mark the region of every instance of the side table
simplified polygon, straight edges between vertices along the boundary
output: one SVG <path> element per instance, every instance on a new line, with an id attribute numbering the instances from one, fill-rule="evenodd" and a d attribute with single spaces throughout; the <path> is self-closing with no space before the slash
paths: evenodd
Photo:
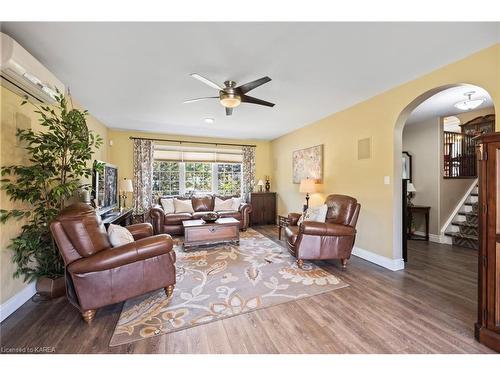
<path id="1" fill-rule="evenodd" d="M 286 228 L 289 224 L 288 217 L 284 216 L 278 215 L 278 227 L 279 225 L 278 239 L 281 240 L 282 233 L 282 229 Z"/>

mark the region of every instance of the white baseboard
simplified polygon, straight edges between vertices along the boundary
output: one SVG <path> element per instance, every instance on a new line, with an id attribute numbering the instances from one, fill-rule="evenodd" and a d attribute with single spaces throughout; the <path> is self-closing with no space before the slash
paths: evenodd
<path id="1" fill-rule="evenodd" d="M 378 265 L 393 271 L 403 270 L 405 267 L 404 262 L 402 258 L 398 259 L 392 259 L 372 252 L 355 246 L 351 254 L 356 256 Z"/>
<path id="2" fill-rule="evenodd" d="M 438 235 L 430 233 L 429 236 L 429 241 L 431 242 L 443 244 L 452 244 L 452 238 L 443 234 L 442 235 Z M 425 233 L 420 231 L 415 231 L 414 234 L 423 237 L 425 236 Z"/>
<path id="3" fill-rule="evenodd" d="M 0 323 L 4 320 L 14 312 L 33 296 L 36 293 L 35 282 L 32 282 L 19 292 L 13 296 L 5 302 L 0 305 Z"/>

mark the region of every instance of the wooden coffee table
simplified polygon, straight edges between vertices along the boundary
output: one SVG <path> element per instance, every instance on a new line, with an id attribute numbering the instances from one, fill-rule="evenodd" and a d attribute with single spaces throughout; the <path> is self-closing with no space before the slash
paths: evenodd
<path id="1" fill-rule="evenodd" d="M 207 223 L 203 220 L 195 220 L 183 221 L 184 233 L 184 246 L 185 248 L 193 246 L 214 244 L 224 242 L 234 242 L 239 243 L 239 230 L 240 222 L 233 218 L 220 218 L 213 223 Z"/>

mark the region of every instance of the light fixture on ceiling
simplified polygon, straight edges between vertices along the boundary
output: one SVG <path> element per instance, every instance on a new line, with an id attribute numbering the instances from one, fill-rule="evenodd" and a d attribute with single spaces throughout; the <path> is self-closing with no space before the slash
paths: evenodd
<path id="1" fill-rule="evenodd" d="M 240 105 L 241 103 L 241 96 L 237 93 L 235 89 L 236 83 L 233 81 L 226 81 L 225 84 L 226 85 L 226 89 L 220 91 L 219 99 L 221 104 L 225 107 L 228 108 L 234 108 Z"/>
<path id="2" fill-rule="evenodd" d="M 465 111 L 471 110 L 476 108 L 482 104 L 485 100 L 484 98 L 472 99 L 472 95 L 475 94 L 475 91 L 471 91 L 464 94 L 467 98 L 466 100 L 460 101 L 454 104 L 454 106 L 458 109 Z"/>
<path id="3" fill-rule="evenodd" d="M 214 118 L 206 118 L 205 117 L 204 122 L 208 124 L 212 124 L 216 121 L 215 120 Z"/>

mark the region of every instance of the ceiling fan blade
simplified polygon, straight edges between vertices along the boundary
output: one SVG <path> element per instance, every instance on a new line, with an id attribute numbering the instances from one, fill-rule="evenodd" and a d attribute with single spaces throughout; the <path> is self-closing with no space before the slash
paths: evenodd
<path id="1" fill-rule="evenodd" d="M 250 103 L 255 104 L 262 105 L 270 107 L 274 107 L 275 104 L 270 102 L 265 101 L 260 99 L 245 95 L 242 95 L 241 97 L 241 101 L 246 103 Z"/>
<path id="2" fill-rule="evenodd" d="M 212 96 L 214 97 L 203 97 L 187 100 L 183 102 L 184 104 L 200 101 L 210 99 L 217 99 L 220 97 L 216 96 Z"/>
<path id="3" fill-rule="evenodd" d="M 216 83 L 196 73 L 191 73 L 190 76 L 206 84 L 211 87 L 219 90 L 223 90 L 223 87 L 222 87 Z"/>
<path id="4" fill-rule="evenodd" d="M 227 116 L 231 116 L 233 111 L 233 108 L 230 108 L 226 107 L 225 110 L 226 110 L 226 114 Z"/>
<path id="5" fill-rule="evenodd" d="M 244 94 L 272 80 L 268 76 L 249 82 L 238 87 L 236 88 L 243 94 Z"/>

